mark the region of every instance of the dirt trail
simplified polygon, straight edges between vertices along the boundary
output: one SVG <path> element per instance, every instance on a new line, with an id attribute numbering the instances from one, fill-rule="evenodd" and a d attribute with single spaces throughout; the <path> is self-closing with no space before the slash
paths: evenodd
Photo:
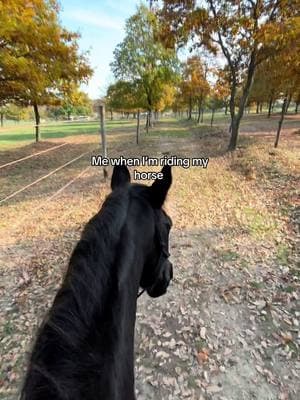
<path id="1" fill-rule="evenodd" d="M 274 285 L 281 294 L 287 279 L 286 272 L 278 271 L 276 275 L 272 267 L 257 265 L 257 269 L 237 269 L 234 262 L 221 262 L 213 250 L 217 242 L 223 238 L 215 232 L 174 232 L 172 240 L 172 257 L 175 267 L 175 279 L 167 295 L 157 301 L 144 297 L 140 303 L 137 324 L 137 388 L 141 395 L 140 399 L 205 399 L 228 400 L 253 399 L 266 400 L 288 399 L 295 400 L 299 398 L 300 388 L 299 380 L 300 372 L 300 360 L 297 360 L 288 345 L 289 337 L 286 331 L 286 321 L 293 316 L 299 316 L 299 298 L 286 293 L 273 304 L 266 302 L 264 293 L 274 293 Z M 263 290 L 257 288 L 253 282 L 263 282 L 265 286 Z M 283 332 L 281 336 L 275 332 Z"/>

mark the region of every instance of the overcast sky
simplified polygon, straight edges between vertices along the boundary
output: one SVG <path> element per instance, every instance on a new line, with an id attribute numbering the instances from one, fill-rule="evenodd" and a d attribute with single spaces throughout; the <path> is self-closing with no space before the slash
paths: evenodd
<path id="1" fill-rule="evenodd" d="M 123 40 L 125 33 L 124 34 L 125 20 L 135 12 L 137 5 L 141 2 L 134 0 L 124 0 L 120 1 L 116 0 L 60 0 L 61 8 L 60 18 L 63 26 L 72 31 L 79 31 L 82 37 L 79 42 L 81 51 L 90 50 L 89 60 L 95 72 L 88 86 L 83 88 L 89 95 L 93 99 L 105 94 L 105 91 L 109 83 L 113 82 L 113 76 L 110 70 L 109 64 L 113 59 L 113 51 L 116 45 Z"/>

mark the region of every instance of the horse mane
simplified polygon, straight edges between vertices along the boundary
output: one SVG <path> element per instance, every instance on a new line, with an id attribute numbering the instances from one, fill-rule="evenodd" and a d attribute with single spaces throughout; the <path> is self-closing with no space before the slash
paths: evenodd
<path id="1" fill-rule="evenodd" d="M 105 352 L 105 346 L 115 340 L 114 336 L 109 337 L 105 332 L 106 323 L 109 318 L 118 289 L 117 268 L 119 242 L 126 219 L 131 197 L 140 197 L 141 190 L 136 191 L 129 187 L 114 190 L 106 199 L 101 209 L 87 224 L 82 233 L 81 238 L 73 250 L 65 277 L 51 308 L 38 331 L 37 337 L 29 363 L 28 370 L 21 395 L 21 400 L 29 400 L 55 398 L 76 400 L 85 397 L 81 390 L 80 382 L 89 393 L 95 393 L 93 398 L 97 398 L 96 375 L 104 366 L 104 361 L 95 355 L 95 347 Z M 99 343 L 99 330 L 105 333 Z M 74 386 L 74 377 L 79 381 Z"/>

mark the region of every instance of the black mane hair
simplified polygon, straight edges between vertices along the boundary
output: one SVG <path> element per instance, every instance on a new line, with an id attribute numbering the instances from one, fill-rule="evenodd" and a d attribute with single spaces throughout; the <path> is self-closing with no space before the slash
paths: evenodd
<path id="1" fill-rule="evenodd" d="M 113 191 L 106 199 L 101 209 L 87 224 L 71 256 L 65 277 L 51 308 L 39 329 L 30 359 L 21 395 L 21 400 L 87 400 L 102 399 L 109 400 L 135 400 L 134 385 L 133 342 L 137 292 L 149 257 L 157 262 L 160 258 L 154 240 L 156 226 L 155 211 L 151 204 L 151 193 L 148 186 L 130 184 L 124 178 L 124 169 L 120 175 L 115 169 L 112 183 Z"/>

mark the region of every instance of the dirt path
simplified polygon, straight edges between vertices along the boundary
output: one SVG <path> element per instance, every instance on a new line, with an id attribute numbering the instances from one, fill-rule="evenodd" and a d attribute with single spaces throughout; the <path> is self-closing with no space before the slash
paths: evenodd
<path id="1" fill-rule="evenodd" d="M 271 266 L 258 264 L 256 268 L 239 267 L 239 263 L 232 260 L 222 261 L 215 251 L 217 242 L 222 240 L 222 236 L 212 232 L 197 231 L 191 232 L 174 232 L 173 237 L 172 256 L 176 270 L 175 280 L 166 297 L 155 301 L 145 297 L 139 304 L 137 331 L 137 387 L 141 395 L 140 399 L 213 399 L 222 400 L 257 399 L 261 400 L 282 399 L 298 399 L 300 391 L 299 379 L 300 373 L 300 361 L 297 353 L 293 352 L 290 332 L 293 331 L 299 335 L 299 299 L 298 294 L 289 292 L 290 279 L 287 272 L 279 269 L 275 273 L 275 265 Z"/>
<path id="2" fill-rule="evenodd" d="M 171 239 L 171 252 L 175 273 L 175 278 L 166 296 L 151 300 L 146 294 L 139 298 L 136 331 L 136 377 L 137 399 L 158 399 L 167 400 L 184 399 L 249 400 L 297 400 L 300 393 L 300 330 L 300 285 L 295 248 L 295 225 L 299 219 L 299 213 L 292 201 L 296 196 L 299 181 L 295 162 L 300 140 L 295 136 L 293 143 L 284 141 L 275 156 L 268 153 L 268 142 L 250 144 L 231 158 L 224 156 L 227 138 L 216 128 L 209 137 L 206 131 L 176 123 L 158 126 L 161 132 L 172 130 L 179 134 L 174 137 L 167 134 L 145 138 L 139 148 L 140 154 L 159 156 L 166 152 L 184 156 L 211 156 L 208 170 L 174 168 L 174 184 L 166 206 L 175 223 Z M 35 205 L 44 201 L 51 192 L 61 186 L 66 176 L 52 181 L 1 209 L 5 221 L 2 231 L 0 261 L 0 343 L 1 347 L 0 388 L 0 399 L 15 400 L 24 369 L 24 361 L 37 325 L 48 308 L 59 285 L 71 251 L 79 236 L 83 225 L 96 210 L 108 191 L 108 184 L 103 183 L 101 170 L 91 169 L 45 208 L 34 215 Z M 111 154 L 137 155 L 133 137 L 125 130 L 110 138 Z M 79 164 L 66 175 L 75 176 L 86 164 Z M 20 227 L 14 228 L 13 224 L 25 215 L 29 216 Z M 56 162 L 53 158 L 49 166 Z"/>

